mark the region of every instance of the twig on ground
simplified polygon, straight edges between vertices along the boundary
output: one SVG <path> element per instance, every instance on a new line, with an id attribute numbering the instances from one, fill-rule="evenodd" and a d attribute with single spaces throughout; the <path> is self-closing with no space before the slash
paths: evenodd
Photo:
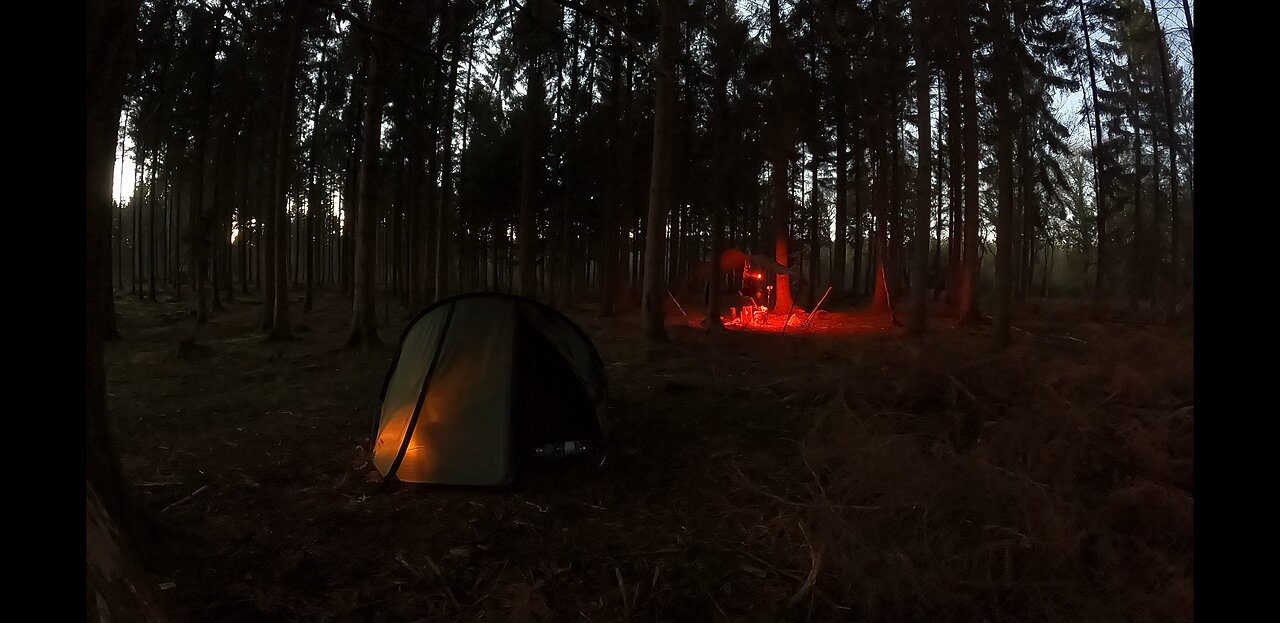
<path id="1" fill-rule="evenodd" d="M 733 550 L 748 557 L 780 575 L 802 583 L 806 580 L 797 574 L 779 568 L 768 561 L 750 552 L 744 548 L 740 547 Z M 829 605 L 842 610 L 847 609 L 836 602 L 819 587 L 813 586 L 812 590 L 815 594 L 824 599 Z"/>
<path id="2" fill-rule="evenodd" d="M 162 513 L 168 511 L 173 508 L 189 501 L 208 488 L 208 485 L 203 485 L 187 496 L 170 504 L 161 510 Z"/>
<path id="3" fill-rule="evenodd" d="M 441 581 L 449 601 L 456 611 L 460 611 L 461 607 L 449 584 L 447 579 L 431 557 L 427 555 L 426 560 L 429 566 Z"/>
<path id="4" fill-rule="evenodd" d="M 621 575 L 619 568 L 615 566 L 615 575 L 621 596 L 623 611 L 623 621 L 629 620 L 630 610 L 630 605 L 628 601 L 628 593 Z"/>
<path id="5" fill-rule="evenodd" d="M 824 552 L 820 549 L 815 552 L 814 548 L 802 523 L 797 518 L 797 523 L 805 540 L 806 547 L 809 549 L 811 560 L 811 568 L 807 577 L 795 595 L 794 594 L 789 602 L 793 605 L 799 602 L 813 589 L 823 561 Z"/>

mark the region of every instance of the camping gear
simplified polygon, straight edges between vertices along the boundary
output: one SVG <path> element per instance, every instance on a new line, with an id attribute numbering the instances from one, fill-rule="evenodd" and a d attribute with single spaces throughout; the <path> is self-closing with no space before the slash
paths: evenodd
<path id="1" fill-rule="evenodd" d="M 537 457 L 545 459 L 552 459 L 584 453 L 590 449 L 589 445 L 579 441 L 566 441 L 555 443 L 542 445 L 534 449 L 534 453 Z"/>
<path id="2" fill-rule="evenodd" d="M 534 454 L 535 447 L 569 441 L 593 448 L 607 440 L 604 413 L 606 382 L 602 361 L 586 333 L 561 313 L 533 300 L 500 293 L 470 293 L 447 298 L 433 304 L 408 323 L 401 337 L 400 348 L 383 385 L 381 410 L 374 430 L 373 465 L 386 477 L 408 482 L 462 485 L 503 485 L 511 483 L 515 458 Z"/>

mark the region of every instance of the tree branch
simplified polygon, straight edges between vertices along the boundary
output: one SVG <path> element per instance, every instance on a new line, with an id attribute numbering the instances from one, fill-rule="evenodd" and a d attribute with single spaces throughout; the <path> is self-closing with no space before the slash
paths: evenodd
<path id="1" fill-rule="evenodd" d="M 347 21 L 369 35 L 383 37 L 418 55 L 428 58 L 440 63 L 446 63 L 444 58 L 432 51 L 421 47 L 394 33 L 373 25 L 350 11 L 328 0 L 305 0 L 308 2 L 329 11 L 339 18 Z"/>
<path id="2" fill-rule="evenodd" d="M 551 0 L 566 8 L 571 9 L 613 28 L 627 41 L 637 55 L 644 56 L 648 54 L 648 50 L 634 37 L 616 17 L 602 13 L 592 8 L 588 7 L 582 2 L 578 0 Z"/>

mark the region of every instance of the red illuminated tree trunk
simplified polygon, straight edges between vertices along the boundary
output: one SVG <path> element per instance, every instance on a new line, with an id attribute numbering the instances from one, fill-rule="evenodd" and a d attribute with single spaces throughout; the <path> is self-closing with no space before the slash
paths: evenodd
<path id="1" fill-rule="evenodd" d="M 792 209 L 789 181 L 789 168 L 791 158 L 794 122 L 793 113 L 789 106 L 788 97 L 790 76 L 787 70 L 790 48 L 781 21 L 779 0 L 769 0 L 771 49 L 774 81 L 772 99 L 774 108 L 773 131 L 773 145 L 771 151 L 771 178 L 773 202 L 772 227 L 775 262 L 786 268 L 789 264 L 789 219 Z M 784 273 L 777 273 L 775 284 L 775 309 L 790 312 L 794 305 L 790 284 L 790 277 Z"/>

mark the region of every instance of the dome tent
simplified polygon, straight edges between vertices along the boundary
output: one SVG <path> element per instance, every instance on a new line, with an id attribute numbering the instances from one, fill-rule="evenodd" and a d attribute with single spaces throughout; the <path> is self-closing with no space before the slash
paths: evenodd
<path id="1" fill-rule="evenodd" d="M 399 350 L 383 385 L 381 410 L 374 433 L 373 462 L 381 474 L 407 482 L 464 485 L 506 485 L 512 480 L 514 459 L 543 444 L 564 441 L 600 442 L 605 440 L 604 410 L 606 386 L 603 364 L 588 336 L 562 313 L 535 301 L 512 295 L 493 293 L 470 293 L 447 298 L 433 304 L 410 321 L 402 333 Z"/>

